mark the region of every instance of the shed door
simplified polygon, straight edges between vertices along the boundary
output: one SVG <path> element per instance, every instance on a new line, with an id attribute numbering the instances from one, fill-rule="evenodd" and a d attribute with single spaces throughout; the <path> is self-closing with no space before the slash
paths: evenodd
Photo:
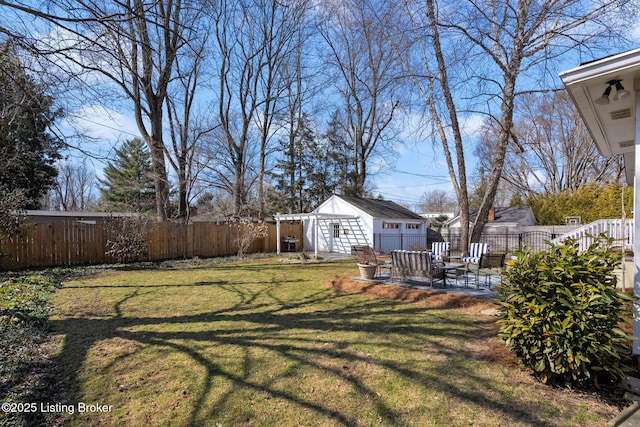
<path id="1" fill-rule="evenodd" d="M 341 245 L 340 244 L 340 224 L 338 223 L 332 223 L 330 227 L 330 244 L 329 251 L 332 252 L 339 249 Z"/>

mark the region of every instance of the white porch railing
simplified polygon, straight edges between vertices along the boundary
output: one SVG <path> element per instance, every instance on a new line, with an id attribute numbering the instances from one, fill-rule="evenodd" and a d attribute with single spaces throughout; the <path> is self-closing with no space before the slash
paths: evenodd
<path id="1" fill-rule="evenodd" d="M 597 236 L 604 232 L 611 238 L 618 240 L 620 245 L 623 245 L 626 251 L 632 251 L 634 239 L 634 219 L 628 219 L 624 221 L 621 219 L 601 219 L 582 226 L 552 240 L 552 243 L 557 244 L 561 243 L 568 238 L 578 239 L 580 251 L 586 249 L 593 241 L 593 236 Z"/>

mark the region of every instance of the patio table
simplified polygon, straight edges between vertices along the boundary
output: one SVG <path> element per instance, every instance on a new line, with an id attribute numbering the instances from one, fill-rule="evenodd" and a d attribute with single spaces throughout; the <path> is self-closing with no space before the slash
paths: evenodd
<path id="1" fill-rule="evenodd" d="M 446 289 L 447 282 L 447 278 L 452 270 L 453 271 L 455 275 L 455 272 L 458 269 L 462 268 L 466 265 L 465 264 L 459 263 L 445 263 L 439 268 L 441 268 L 445 271 L 443 285 Z"/>

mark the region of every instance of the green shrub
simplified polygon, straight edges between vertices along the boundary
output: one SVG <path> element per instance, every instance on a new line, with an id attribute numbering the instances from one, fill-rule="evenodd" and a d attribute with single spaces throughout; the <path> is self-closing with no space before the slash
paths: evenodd
<path id="1" fill-rule="evenodd" d="M 0 283 L 0 315 L 17 318 L 26 321 L 40 323 L 45 322 L 49 314 L 50 308 L 50 296 L 55 290 L 57 284 L 50 279 L 43 276 L 21 276 L 14 277 Z"/>
<path id="2" fill-rule="evenodd" d="M 613 269 L 621 262 L 622 253 L 611 250 L 612 240 L 601 234 L 587 250 L 580 251 L 576 241 L 568 241 L 563 245 L 552 245 L 548 251 L 535 254 L 527 250 L 519 252 L 516 259 L 510 262 L 503 285 L 498 290 L 502 316 L 499 322 L 500 326 L 499 337 L 542 382 L 555 384 L 570 383 L 574 384 L 587 383 L 598 384 L 615 381 L 623 375 L 620 365 L 620 351 L 628 351 L 629 337 L 619 328 L 624 316 L 630 314 L 629 302 L 633 299 L 616 289 L 617 278 L 613 274 Z"/>
<path id="3" fill-rule="evenodd" d="M 54 375 L 59 371 L 50 352 L 53 339 L 47 332 L 49 315 L 52 309 L 50 301 L 50 297 L 60 283 L 55 277 L 36 275 L 24 275 L 0 279 L 0 394 L 3 402 L 12 403 L 45 402 L 54 401 L 61 387 Z M 0 426 L 48 426 L 59 425 L 59 414 L 52 412 L 0 412 Z"/>

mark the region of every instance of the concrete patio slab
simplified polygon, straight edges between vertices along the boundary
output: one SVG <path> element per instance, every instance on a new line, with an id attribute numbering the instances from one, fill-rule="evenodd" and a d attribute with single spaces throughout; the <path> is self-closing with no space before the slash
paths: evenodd
<path id="1" fill-rule="evenodd" d="M 499 278 L 492 278 L 490 282 L 484 283 L 484 279 L 481 279 L 481 287 L 475 287 L 475 278 L 471 278 L 464 276 L 459 276 L 455 279 L 451 278 L 447 278 L 447 286 L 443 287 L 441 282 L 436 282 L 433 287 L 423 281 L 410 279 L 402 280 L 396 279 L 392 282 L 388 275 L 378 275 L 372 281 L 355 275 L 354 279 L 358 280 L 397 286 L 411 289 L 424 290 L 431 290 L 448 293 L 457 294 L 461 294 L 483 298 L 495 298 L 497 293 L 495 288 L 499 283 Z"/>

